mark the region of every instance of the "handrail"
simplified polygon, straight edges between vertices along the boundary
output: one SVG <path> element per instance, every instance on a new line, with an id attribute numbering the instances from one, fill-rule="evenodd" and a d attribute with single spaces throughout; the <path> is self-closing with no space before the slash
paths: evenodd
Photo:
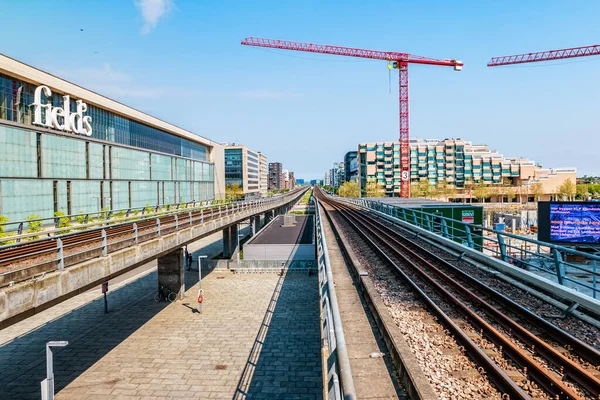
<path id="1" fill-rule="evenodd" d="M 479 225 L 467 223 L 450 218 L 425 212 L 418 210 L 385 203 L 376 200 L 344 198 L 330 195 L 329 196 L 355 205 L 364 209 L 377 211 L 459 243 L 464 246 L 477 250 L 523 269 L 538 271 L 541 275 L 554 280 L 561 285 L 579 290 L 584 289 L 591 291 L 591 297 L 597 298 L 600 293 L 599 283 L 600 275 L 598 268 L 600 256 L 554 244 L 510 233 L 501 232 Z M 582 257 L 586 260 L 586 266 L 564 260 L 562 255 Z M 592 280 L 591 284 L 585 279 L 576 277 L 578 273 L 590 274 Z M 568 276 L 571 271 L 573 276 Z"/>
<path id="2" fill-rule="evenodd" d="M 279 195 L 262 198 L 250 199 L 245 199 L 223 203 L 214 203 L 214 199 L 207 202 L 211 204 L 202 205 L 201 201 L 199 206 L 195 206 L 196 202 L 192 202 L 186 203 L 186 207 L 179 208 L 179 203 L 176 208 L 147 213 L 143 213 L 148 208 L 158 210 L 158 206 L 154 207 L 144 207 L 137 209 L 128 209 L 128 211 L 143 210 L 141 215 L 136 213 L 130 216 L 128 212 L 123 216 L 115 217 L 115 214 L 125 210 L 119 210 L 105 211 L 98 214 L 99 215 L 107 215 L 112 214 L 114 219 L 106 219 L 100 216 L 92 218 L 95 222 L 90 222 L 49 229 L 40 228 L 40 231 L 0 237 L 0 242 L 11 241 L 17 242 L 0 246 L 0 250 L 10 247 L 21 245 L 21 240 L 39 236 L 47 236 L 39 240 L 44 240 L 52 234 L 52 237 L 59 237 L 65 235 L 71 235 L 73 230 L 81 231 L 92 230 L 95 228 L 99 229 L 106 226 L 117 227 L 134 222 L 140 222 L 154 219 L 158 217 L 175 216 L 187 212 L 202 211 L 208 209 L 216 209 L 220 207 L 238 207 L 250 204 L 261 204 L 270 203 L 279 199 L 295 194 L 303 189 L 302 188 Z M 70 223 L 75 217 L 96 215 L 89 212 L 89 214 L 78 214 L 52 217 L 36 220 L 11 222 L 0 224 L 0 227 L 11 225 L 19 225 L 22 227 L 25 223 L 40 221 L 54 221 L 69 218 Z M 27 245 L 36 241 L 26 241 Z M 190 208 L 187 207 L 190 204 L 194 205 Z"/>
<path id="3" fill-rule="evenodd" d="M 19 269 L 0 272 L 0 285 L 7 282 L 1 278 L 26 270 L 34 271 L 38 266 L 48 266 L 43 273 L 67 267 L 64 260 L 85 254 L 85 259 L 78 260 L 78 262 L 97 257 L 94 251 L 102 250 L 102 256 L 106 256 L 109 252 L 109 247 L 114 248 L 118 245 L 123 244 L 130 245 L 132 241 L 136 244 L 157 237 L 170 234 L 174 230 L 214 221 L 223 217 L 228 217 L 234 214 L 227 214 L 226 209 L 222 207 L 208 215 L 203 214 L 192 216 L 190 212 L 188 217 L 161 224 L 159 218 L 152 218 L 155 222 L 140 228 L 133 220 L 126 223 L 131 225 L 132 229 L 111 233 L 107 227 L 98 228 L 99 236 L 92 238 L 83 237 L 84 240 L 76 243 L 63 244 L 63 240 L 66 235 L 52 237 L 50 241 L 51 245 L 40 249 L 37 253 L 55 253 L 55 255 L 47 258 L 38 257 L 35 263 Z M 239 212 L 259 213 L 286 204 L 299 198 L 305 189 L 303 189 L 263 201 L 247 202 L 243 204 L 237 204 Z M 12 245 L 0 247 L 0 255 L 6 256 L 1 262 L 15 263 L 27 258 L 31 258 L 31 253 L 15 254 L 10 251 L 18 246 Z M 89 244 L 101 241 L 101 246 L 82 249 L 83 251 L 65 254 L 65 249 L 76 248 L 85 242 Z M 46 238 L 35 242 L 24 242 L 25 245 L 50 240 Z M 32 277 L 28 275 L 24 279 L 28 279 Z M 108 241 L 113 237 L 117 239 Z M 35 274 L 42 273 L 38 270 Z M 123 236 L 122 240 L 119 236 Z"/>
<path id="4" fill-rule="evenodd" d="M 328 382 L 324 382 L 324 387 L 329 388 L 328 399 L 345 399 L 352 400 L 357 398 L 341 319 L 326 241 L 323 231 L 322 218 L 320 213 L 318 200 L 313 196 L 315 203 L 316 227 L 319 271 L 320 291 L 321 302 L 323 307 L 322 317 L 328 350 L 328 355 L 332 360 L 331 364 L 327 359 L 322 368 L 327 369 L 327 376 Z M 329 386 L 329 381 L 333 382 Z"/>

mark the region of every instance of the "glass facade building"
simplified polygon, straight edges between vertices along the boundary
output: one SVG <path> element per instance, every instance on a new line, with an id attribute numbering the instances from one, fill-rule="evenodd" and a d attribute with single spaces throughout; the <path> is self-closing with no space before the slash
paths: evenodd
<path id="1" fill-rule="evenodd" d="M 225 176 L 226 184 L 228 185 L 237 183 L 242 189 L 246 196 L 261 196 L 260 183 L 260 161 L 263 156 L 266 163 L 266 156 L 252 150 L 242 145 L 228 145 L 225 149 Z"/>
<path id="2" fill-rule="evenodd" d="M 34 92 L 39 85 L 11 76 L 10 72 L 0 69 L 0 215 L 7 217 L 11 222 L 22 220 L 31 215 L 38 215 L 43 218 L 52 217 L 55 212 L 70 214 L 97 212 L 100 208 L 116 210 L 157 205 L 211 200 L 215 198 L 215 163 L 211 161 L 211 146 L 203 144 L 204 138 L 195 141 L 110 110 L 90 103 L 84 98 L 80 99 L 88 104 L 84 116 L 91 116 L 92 136 L 87 136 L 34 125 Z M 63 95 L 69 95 L 52 87 L 52 94 L 48 100 L 42 92 L 42 103 L 51 102 L 54 107 L 63 107 Z M 71 95 L 70 109 L 73 114 L 77 111 L 77 96 Z M 20 67 L 24 65 L 1 55 L 2 61 L 7 60 Z M 137 112 L 136 116 L 152 117 Z M 55 82 L 59 79 L 45 74 Z M 119 104 L 103 97 L 112 104 Z"/>

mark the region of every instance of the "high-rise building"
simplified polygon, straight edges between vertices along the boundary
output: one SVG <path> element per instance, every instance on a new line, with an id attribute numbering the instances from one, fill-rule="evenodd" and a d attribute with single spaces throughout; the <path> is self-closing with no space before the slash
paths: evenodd
<path id="1" fill-rule="evenodd" d="M 457 197 L 464 197 L 466 187 L 472 184 L 501 185 L 512 186 L 517 188 L 526 187 L 538 182 L 543 185 L 544 195 L 541 199 L 549 199 L 559 186 L 569 178 L 575 183 L 576 170 L 572 168 L 556 168 L 552 169 L 542 168 L 533 161 L 523 158 L 507 158 L 495 151 L 491 150 L 485 145 L 476 145 L 462 139 L 428 140 L 412 139 L 410 145 L 411 166 L 409 179 L 413 185 L 426 180 L 433 185 L 443 182 L 449 186 L 458 190 Z M 401 175 L 400 166 L 400 144 L 396 142 L 359 143 L 359 178 L 362 196 L 366 196 L 366 185 L 369 180 L 375 182 L 383 188 L 387 196 L 399 196 Z"/>
<path id="2" fill-rule="evenodd" d="M 263 152 L 258 152 L 259 158 L 259 192 L 261 196 L 265 196 L 268 190 L 268 164 L 267 157 Z"/>
<path id="3" fill-rule="evenodd" d="M 333 186 L 332 181 L 332 169 L 330 169 L 326 171 L 324 176 L 323 185 L 328 186 Z"/>
<path id="4" fill-rule="evenodd" d="M 0 214 L 13 222 L 23 220 L 32 214 L 46 219 L 58 211 L 65 214 L 94 213 L 101 209 L 120 210 L 157 205 L 205 201 L 225 197 L 224 149 L 222 145 L 77 85 L 0 54 Z"/>
<path id="5" fill-rule="evenodd" d="M 344 158 L 344 162 L 345 176 L 344 181 L 353 181 L 358 182 L 358 151 L 351 151 L 347 152 Z"/>
<path id="6" fill-rule="evenodd" d="M 332 182 L 332 186 L 337 189 L 340 186 L 345 182 L 345 175 L 344 162 L 336 162 L 332 171 L 333 177 Z"/>
<path id="7" fill-rule="evenodd" d="M 225 169 L 226 185 L 237 184 L 241 187 L 245 197 L 253 197 L 260 196 L 259 185 L 259 153 L 243 145 L 230 144 L 225 146 Z"/>
<path id="8" fill-rule="evenodd" d="M 283 174 L 283 168 L 281 162 L 276 162 L 272 163 L 269 163 L 268 174 L 268 190 L 283 190 L 285 184 Z"/>
<path id="9" fill-rule="evenodd" d="M 295 188 L 296 184 L 295 175 L 294 177 L 294 172 L 292 172 L 290 171 L 288 175 L 289 187 L 290 190 L 292 190 Z"/>
<path id="10" fill-rule="evenodd" d="M 288 190 L 290 189 L 289 182 L 289 172 L 287 169 L 283 169 L 282 171 L 283 177 L 283 189 L 287 189 Z"/>

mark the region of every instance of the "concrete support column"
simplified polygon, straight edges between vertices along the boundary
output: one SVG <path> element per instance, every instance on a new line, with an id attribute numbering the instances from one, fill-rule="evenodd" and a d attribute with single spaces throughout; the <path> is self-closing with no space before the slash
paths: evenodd
<path id="1" fill-rule="evenodd" d="M 178 299 L 183 299 L 185 293 L 184 274 L 184 251 L 182 247 L 157 259 L 158 268 L 158 291 L 161 285 L 176 293 Z"/>
<path id="2" fill-rule="evenodd" d="M 267 210 L 264 214 L 265 225 L 272 220 L 272 212 L 270 209 L 268 212 Z"/>
<path id="3" fill-rule="evenodd" d="M 223 229 L 223 240 L 222 238 L 223 244 L 223 258 L 230 258 L 231 256 L 231 238 L 230 227 L 227 227 Z"/>
<path id="4" fill-rule="evenodd" d="M 253 235 L 254 235 L 260 231 L 261 227 L 261 219 L 260 214 L 258 215 L 256 215 L 251 218 L 252 227 Z"/>
<path id="5" fill-rule="evenodd" d="M 238 224 L 230 226 L 230 247 L 231 253 L 228 258 L 231 258 L 238 250 L 238 245 L 239 241 L 238 234 Z"/>

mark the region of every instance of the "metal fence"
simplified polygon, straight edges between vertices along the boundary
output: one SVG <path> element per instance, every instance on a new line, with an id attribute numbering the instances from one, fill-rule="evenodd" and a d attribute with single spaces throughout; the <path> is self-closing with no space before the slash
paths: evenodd
<path id="1" fill-rule="evenodd" d="M 327 393 L 327 399 L 356 399 L 356 394 L 340 315 L 335 290 L 326 241 L 324 236 L 322 222 L 318 202 L 315 197 L 315 209 L 319 276 L 321 311 L 322 341 L 322 350 L 323 356 L 322 365 L 324 373 L 324 389 Z"/>
<path id="2" fill-rule="evenodd" d="M 16 239 L 29 238 L 33 235 L 44 236 L 49 235 L 51 239 L 45 238 L 23 243 L 0 246 L 0 265 L 15 265 L 16 267 L 0 274 L 0 286 L 18 280 L 28 279 L 37 275 L 60 269 L 94 258 L 107 256 L 109 253 L 165 235 L 187 227 L 222 218 L 238 212 L 251 211 L 261 212 L 266 209 L 284 204 L 300 194 L 296 191 L 282 196 L 261 199 L 240 201 L 235 203 L 204 206 L 183 210 L 181 209 L 149 216 L 145 219 L 118 223 L 108 226 L 91 223 L 81 227 L 90 231 L 64 234 L 65 229 L 55 229 L 16 236 Z M 174 216 L 168 223 L 161 222 L 161 217 Z M 196 212 L 207 210 L 211 212 Z"/>
<path id="3" fill-rule="evenodd" d="M 598 286 L 600 257 L 596 255 L 557 245 L 509 233 L 496 231 L 482 226 L 463 222 L 409 208 L 405 208 L 367 199 L 339 199 L 367 209 L 374 210 L 385 214 L 457 242 L 467 247 L 474 249 L 528 271 L 532 271 L 559 284 L 576 290 L 596 298 L 600 295 L 600 290 Z"/>
<path id="4" fill-rule="evenodd" d="M 293 195 L 304 189 L 300 189 L 285 194 L 285 195 L 235 201 L 231 200 L 214 200 L 202 202 L 195 202 L 147 207 L 133 208 L 118 210 L 106 210 L 94 213 L 63 215 L 47 218 L 0 223 L 0 250 L 10 245 L 28 241 L 36 240 L 40 237 L 53 237 L 82 231 L 134 222 L 148 221 L 167 216 L 180 216 L 185 213 L 189 214 L 209 210 L 220 215 L 242 211 L 251 207 L 266 205 L 275 202 L 284 197 Z"/>

